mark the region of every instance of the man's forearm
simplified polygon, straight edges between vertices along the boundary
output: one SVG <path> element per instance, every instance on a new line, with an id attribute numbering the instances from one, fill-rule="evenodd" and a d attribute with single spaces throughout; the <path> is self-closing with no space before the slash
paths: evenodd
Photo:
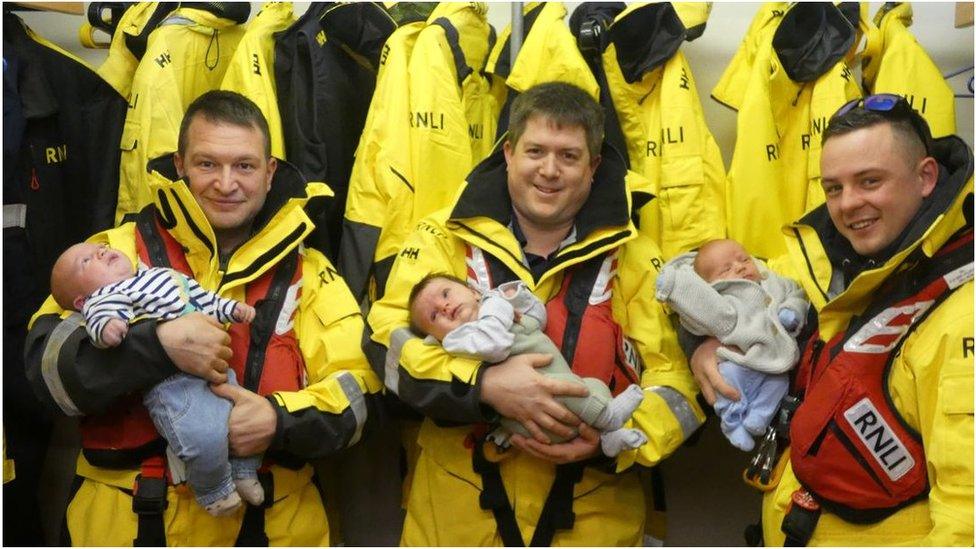
<path id="1" fill-rule="evenodd" d="M 178 371 L 168 358 L 156 335 L 156 321 L 148 320 L 131 325 L 125 338 L 119 346 L 108 349 L 97 349 L 91 342 L 78 315 L 63 321 L 55 314 L 37 318 L 30 330 L 25 347 L 25 359 L 28 380 L 39 399 L 49 407 L 62 413 L 75 416 L 100 413 L 120 396 L 148 388 Z"/>

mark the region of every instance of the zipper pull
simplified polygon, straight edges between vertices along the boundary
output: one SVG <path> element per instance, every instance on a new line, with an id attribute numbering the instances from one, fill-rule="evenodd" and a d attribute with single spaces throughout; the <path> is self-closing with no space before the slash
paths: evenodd
<path id="1" fill-rule="evenodd" d="M 31 180 L 29 185 L 32 190 L 37 191 L 40 189 L 40 183 L 36 173 L 36 168 L 32 167 L 31 176 Z"/>

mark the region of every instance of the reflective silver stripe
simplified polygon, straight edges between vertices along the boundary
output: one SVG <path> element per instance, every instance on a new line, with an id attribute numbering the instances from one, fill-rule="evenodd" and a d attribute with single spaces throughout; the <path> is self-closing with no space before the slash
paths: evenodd
<path id="1" fill-rule="evenodd" d="M 404 344 L 412 338 L 417 337 L 407 328 L 400 328 L 393 331 L 389 348 L 386 355 L 385 366 L 385 375 L 384 384 L 389 390 L 398 395 L 399 366 L 400 358 Z"/>
<path id="2" fill-rule="evenodd" d="M 5 204 L 3 207 L 3 229 L 16 227 L 23 228 L 26 226 L 26 204 Z"/>
<path id="3" fill-rule="evenodd" d="M 683 395 L 673 388 L 665 386 L 655 386 L 648 389 L 662 397 L 678 421 L 682 429 L 684 439 L 687 439 L 701 424 L 694 412 L 691 406 Z"/>
<path id="4" fill-rule="evenodd" d="M 79 416 L 83 415 L 68 395 L 64 387 L 58 371 L 58 360 L 62 347 L 66 341 L 75 331 L 83 326 L 84 318 L 80 313 L 74 312 L 57 325 L 50 335 L 42 357 L 41 369 L 43 378 L 52 397 L 65 414 L 69 416 Z"/>
<path id="5" fill-rule="evenodd" d="M 356 443 L 360 440 L 367 417 L 368 413 L 363 393 L 352 373 L 344 372 L 338 376 L 338 380 L 339 384 L 350 403 L 350 408 L 356 420 L 356 431 L 349 443 L 350 446 Z"/>

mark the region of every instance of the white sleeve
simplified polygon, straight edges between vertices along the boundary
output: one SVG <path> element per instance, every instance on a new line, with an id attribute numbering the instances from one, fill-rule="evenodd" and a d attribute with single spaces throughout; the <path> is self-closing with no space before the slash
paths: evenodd
<path id="1" fill-rule="evenodd" d="M 481 303 L 477 320 L 465 323 L 448 333 L 442 341 L 442 347 L 450 354 L 472 356 L 491 363 L 499 362 L 507 358 L 514 340 L 514 335 L 510 330 L 513 324 L 514 310 L 511 304 L 497 294 L 489 294 Z"/>

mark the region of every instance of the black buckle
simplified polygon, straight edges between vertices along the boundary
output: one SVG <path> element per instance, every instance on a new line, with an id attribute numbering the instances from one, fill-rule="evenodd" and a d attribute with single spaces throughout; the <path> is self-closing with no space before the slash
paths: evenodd
<path id="1" fill-rule="evenodd" d="M 132 500 L 132 508 L 133 512 L 140 515 L 151 514 L 162 514 L 168 505 L 166 497 L 167 493 L 167 483 L 165 478 L 161 478 L 143 477 L 141 474 L 136 477 L 135 487 Z"/>

